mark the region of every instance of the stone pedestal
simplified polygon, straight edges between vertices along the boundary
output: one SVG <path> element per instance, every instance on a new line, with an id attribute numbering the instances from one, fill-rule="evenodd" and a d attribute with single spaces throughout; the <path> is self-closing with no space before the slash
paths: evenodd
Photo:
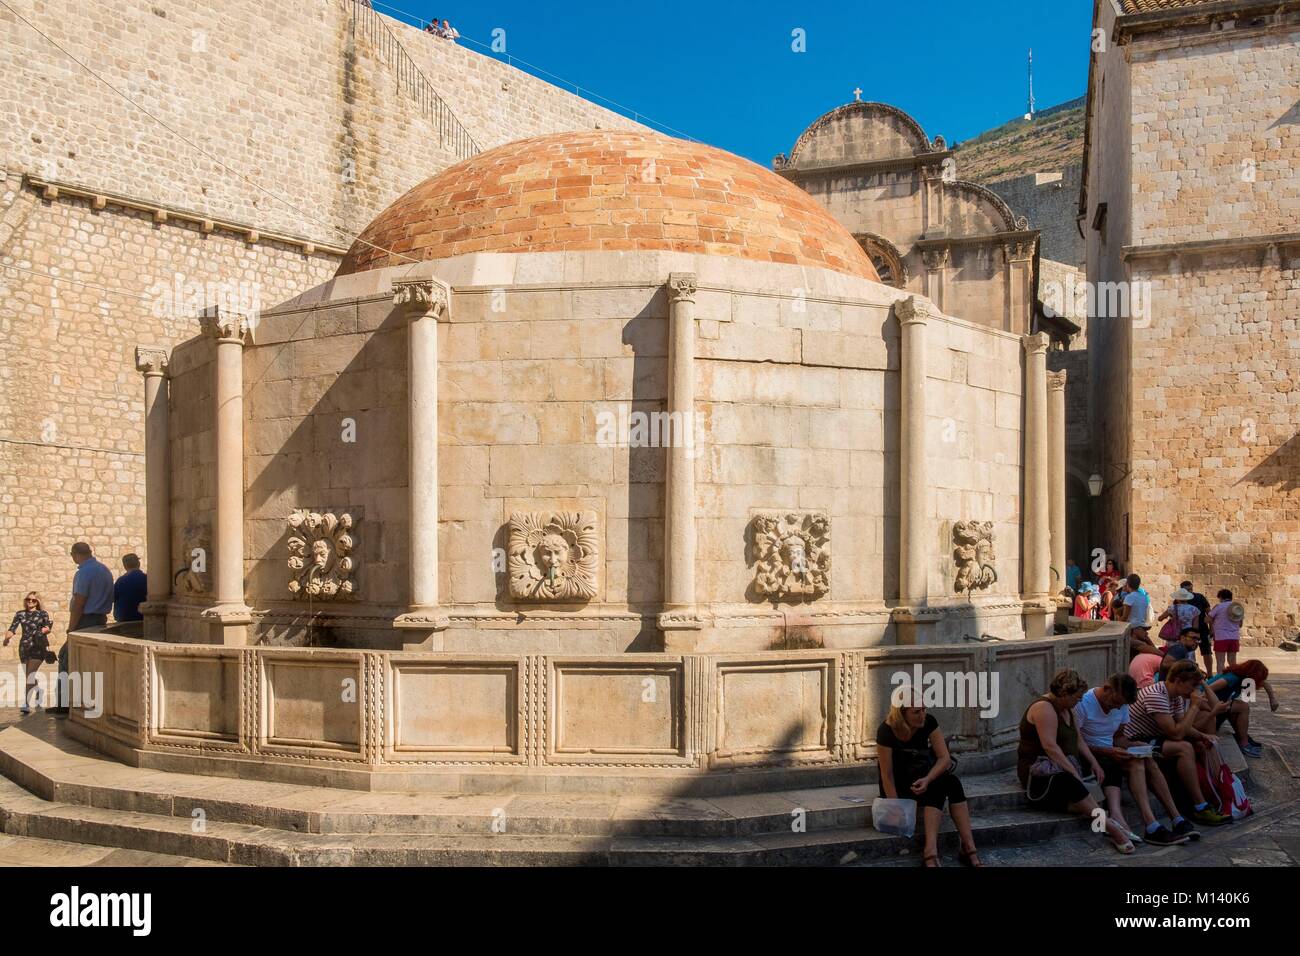
<path id="1" fill-rule="evenodd" d="M 658 617 L 658 625 L 663 634 L 665 650 L 677 652 L 693 650 L 703 625 L 696 608 L 695 576 L 696 538 L 695 443 L 694 439 L 695 407 L 694 367 L 696 348 L 695 307 L 696 275 L 688 273 L 672 273 L 667 285 L 670 306 L 669 327 L 669 363 L 670 373 L 668 409 L 672 430 L 667 459 L 664 591 L 664 611 Z"/>
<path id="2" fill-rule="evenodd" d="M 248 643 L 248 626 L 251 622 L 250 610 L 244 600 L 243 548 L 244 498 L 243 451 L 243 348 L 250 330 L 248 316 L 215 306 L 202 315 L 203 332 L 215 340 L 216 351 L 214 401 L 215 413 L 216 505 L 213 560 L 215 604 L 204 611 L 201 618 L 209 625 L 209 643 L 241 645 Z"/>
<path id="3" fill-rule="evenodd" d="M 136 367 L 143 374 L 145 431 L 147 599 L 140 607 L 144 618 L 144 638 L 152 640 L 166 640 L 166 603 L 171 593 L 172 576 L 170 546 L 170 489 L 167 374 L 168 354 L 165 349 L 136 347 Z"/>
<path id="4" fill-rule="evenodd" d="M 439 564 L 438 381 L 439 323 L 449 321 L 451 296 L 450 287 L 434 278 L 393 282 L 393 304 L 403 310 L 409 322 L 408 366 L 409 422 L 409 604 L 407 612 L 394 619 L 394 627 L 404 632 L 404 649 L 436 649 L 437 635 L 448 628 L 448 619 L 441 610 L 439 598 Z"/>
<path id="5" fill-rule="evenodd" d="M 1065 370 L 1047 373 L 1048 446 L 1049 526 L 1051 568 L 1049 585 L 1052 595 L 1059 595 L 1066 586 L 1066 413 L 1065 393 L 1067 374 Z"/>

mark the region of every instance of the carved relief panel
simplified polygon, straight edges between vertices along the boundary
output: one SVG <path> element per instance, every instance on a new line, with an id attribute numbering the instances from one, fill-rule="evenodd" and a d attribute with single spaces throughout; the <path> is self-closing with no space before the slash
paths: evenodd
<path id="1" fill-rule="evenodd" d="M 310 598 L 316 600 L 340 600 L 352 597 L 356 591 L 351 575 L 355 569 L 353 528 L 354 520 L 351 514 L 321 513 L 299 509 L 291 513 L 287 520 L 290 532 L 288 540 L 290 578 L 287 589 L 297 598 Z"/>
<path id="2" fill-rule="evenodd" d="M 810 600 L 820 597 L 829 591 L 831 562 L 829 517 L 824 513 L 760 512 L 751 519 L 751 563 L 754 568 L 753 592 L 762 600 Z"/>
<path id="3" fill-rule="evenodd" d="M 597 595 L 599 580 L 599 544 L 595 511 L 569 512 L 512 512 L 509 522 L 508 553 L 509 594 L 512 598 L 521 600 L 566 602 L 589 601 Z"/>
<path id="4" fill-rule="evenodd" d="M 987 589 L 997 581 L 993 535 L 993 522 L 981 521 L 958 521 L 953 525 L 954 557 L 957 567 L 955 586 L 957 592 L 970 592 L 977 589 Z"/>

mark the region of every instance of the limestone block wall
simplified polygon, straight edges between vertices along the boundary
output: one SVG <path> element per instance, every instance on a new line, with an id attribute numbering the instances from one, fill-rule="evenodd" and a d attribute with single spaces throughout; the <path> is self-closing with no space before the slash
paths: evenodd
<path id="1" fill-rule="evenodd" d="M 1293 347 L 1300 329 L 1300 243 L 1285 248 L 1279 262 L 1267 262 L 1259 251 L 1205 258 L 1196 265 L 1184 262 L 1171 272 L 1167 260 L 1142 261 L 1134 267 L 1135 278 L 1153 283 L 1156 322 L 1135 331 L 1133 413 L 1138 423 L 1133 436 L 1133 566 L 1154 598 L 1162 600 L 1187 576 L 1208 596 L 1225 586 L 1250 609 L 1243 627 L 1244 640 L 1266 643 L 1295 638 L 1300 627 L 1300 578 L 1295 563 L 1300 547 L 1300 351 Z"/>
<path id="2" fill-rule="evenodd" d="M 712 619 L 702 648 L 763 650 L 792 646 L 860 646 L 890 641 L 889 607 L 899 596 L 899 343 L 892 288 L 821 270 L 674 253 L 474 254 L 423 265 L 453 285 L 448 320 L 439 324 L 439 595 L 452 620 L 442 649 L 490 653 L 509 645 L 592 654 L 654 649 L 661 641 L 654 620 L 663 605 L 665 444 L 672 439 L 653 423 L 637 440 L 632 418 L 662 412 L 667 398 L 668 302 L 662 279 L 675 270 L 697 272 L 694 452 L 697 602 Z M 245 350 L 245 591 L 266 640 L 390 647 L 400 640 L 390 621 L 408 605 L 407 328 L 386 287 L 410 270 L 395 267 L 340 277 L 263 314 Z M 1019 621 L 1020 346 L 1018 338 L 936 314 L 928 324 L 930 429 L 932 604 L 951 607 L 955 639 L 972 628 L 970 603 L 998 606 L 1004 619 L 984 629 L 1009 636 Z M 596 594 L 580 607 L 549 607 L 511 598 L 505 561 L 511 514 L 533 510 L 594 513 L 599 569 Z M 751 521 L 758 511 L 824 513 L 831 518 L 831 590 L 817 599 L 770 602 L 756 592 Z M 289 593 L 287 516 L 296 509 L 353 515 L 356 594 L 347 601 L 306 601 Z M 973 600 L 953 594 L 952 522 L 971 519 L 995 522 L 1000 581 Z M 185 485 L 197 458 L 173 448 L 174 495 Z M 199 636 L 191 604 L 174 606 L 175 632 Z M 193 377 L 173 383 L 172 409 L 187 409 Z M 211 412 L 201 392 L 197 410 L 176 415 L 178 422 Z M 211 343 L 197 339 L 183 349 L 208 355 Z"/>
<path id="3" fill-rule="evenodd" d="M 1137 46 L 1132 56 L 1133 230 L 1144 244 L 1205 239 L 1207 223 L 1216 237 L 1294 233 L 1300 201 L 1300 185 L 1294 172 L 1300 163 L 1300 125 L 1293 114 L 1300 92 L 1300 21 L 1292 20 L 1288 27 L 1236 35 L 1233 30 L 1197 40 L 1194 51 L 1159 43 Z"/>
<path id="4" fill-rule="evenodd" d="M 932 555 L 929 578 L 930 605 L 948 605 L 960 612 L 947 635 L 960 640 L 958 629 L 979 626 L 998 637 L 1020 636 L 1023 632 L 1019 618 L 1021 531 L 1021 440 L 1023 380 L 1020 338 L 949 318 L 927 324 L 927 435 L 929 491 L 927 499 Z M 953 525 L 962 521 L 992 522 L 997 580 L 990 587 L 961 593 L 956 588 L 958 565 L 954 555 Z"/>
<path id="5" fill-rule="evenodd" d="M 1079 231 L 1076 220 L 1082 173 L 1082 163 L 1075 162 L 1055 171 L 1041 172 L 985 183 L 988 188 L 1003 198 L 1016 214 L 1028 218 L 1030 228 L 1040 231 L 1040 249 L 1043 257 L 1080 268 L 1084 266 L 1084 240 Z"/>
<path id="6" fill-rule="evenodd" d="M 69 542 L 84 537 L 110 563 L 132 550 L 153 570 L 144 542 L 142 385 L 131 358 L 137 343 L 169 348 L 198 332 L 194 317 L 202 306 L 234 295 L 244 306 L 266 307 L 321 283 L 335 272 L 339 247 L 397 196 L 455 160 L 375 42 L 350 28 L 353 0 L 207 3 L 193 0 L 146 4 L 123 0 L 92 4 L 54 0 L 14 5 L 22 15 L 174 131 L 170 131 L 107 89 L 5 9 L 0 14 L 0 245 L 0 369 L 6 393 L 0 404 L 0 529 L 8 542 L 0 559 L 0 607 L 11 607 L 28 588 L 39 590 L 62 628 L 72 567 L 66 555 Z M 596 125 L 637 124 L 496 61 L 384 19 L 481 147 L 529 135 Z M 43 182 L 71 184 L 141 203 L 144 210 L 46 191 Z M 167 207 L 247 228 L 205 230 L 166 214 Z M 268 241 L 268 232 L 303 238 L 300 244 Z"/>

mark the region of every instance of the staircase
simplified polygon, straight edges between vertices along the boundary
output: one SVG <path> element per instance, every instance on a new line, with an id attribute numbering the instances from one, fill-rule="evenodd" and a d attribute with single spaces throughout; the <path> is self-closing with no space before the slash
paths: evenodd
<path id="1" fill-rule="evenodd" d="M 415 103 L 438 132 L 440 145 L 451 152 L 459 159 L 466 159 L 482 150 L 401 44 L 381 16 L 369 4 L 350 0 L 339 0 L 348 12 L 350 32 L 368 40 L 378 57 L 388 66 L 395 76 L 398 96 L 405 95 Z"/>
<path id="2" fill-rule="evenodd" d="M 881 834 L 870 828 L 870 802 L 876 792 L 874 784 L 708 796 L 535 792 L 432 794 L 371 793 L 136 769 L 110 760 L 64 736 L 61 721 L 39 712 L 0 733 L 0 830 L 15 835 L 131 849 L 234 864 L 290 866 L 387 865 L 825 865 L 919 860 L 920 841 Z M 1011 772 L 1001 771 L 964 778 L 980 847 L 1035 843 L 1078 832 L 1086 823 L 1078 818 L 1027 810 Z M 956 836 L 948 820 L 940 845 L 952 851 Z"/>

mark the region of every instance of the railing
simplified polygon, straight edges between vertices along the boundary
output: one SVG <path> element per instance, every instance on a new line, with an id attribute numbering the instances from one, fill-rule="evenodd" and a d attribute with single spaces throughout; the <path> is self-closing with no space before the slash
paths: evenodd
<path id="1" fill-rule="evenodd" d="M 395 73 L 398 96 L 405 92 L 438 131 L 440 146 L 452 151 L 458 159 L 465 159 L 478 153 L 482 150 L 401 44 L 380 15 L 369 4 L 352 0 L 339 0 L 351 10 L 349 27 L 354 36 L 359 35 L 370 42 L 380 58 Z"/>

